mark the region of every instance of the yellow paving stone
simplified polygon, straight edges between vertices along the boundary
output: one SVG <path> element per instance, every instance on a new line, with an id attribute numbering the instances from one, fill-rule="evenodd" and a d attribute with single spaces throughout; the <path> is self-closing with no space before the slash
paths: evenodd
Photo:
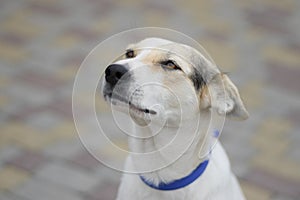
<path id="1" fill-rule="evenodd" d="M 25 131 L 26 133 L 26 130 L 30 130 L 30 128 L 22 123 L 14 122 L 9 122 L 4 125 L 0 127 L 0 141 L 4 141 L 5 140 L 7 142 L 12 140 L 16 135 Z"/>
<path id="2" fill-rule="evenodd" d="M 264 121 L 259 128 L 257 134 L 253 138 L 252 142 L 253 146 L 257 149 L 258 153 L 253 158 L 251 165 L 261 168 L 270 172 L 286 178 L 290 180 L 300 181 L 300 175 L 299 171 L 300 167 L 300 163 L 296 161 L 290 159 L 286 156 L 290 143 L 288 135 L 287 135 L 291 128 L 290 122 L 284 119 L 276 118 L 269 118 Z"/>
<path id="3" fill-rule="evenodd" d="M 54 45 L 57 46 L 64 48 L 71 48 L 73 47 L 80 42 L 80 39 L 76 36 L 71 34 L 68 34 L 61 36 L 54 41 Z"/>
<path id="4" fill-rule="evenodd" d="M 19 62 L 25 60 L 29 55 L 29 54 L 24 48 L 19 46 L 11 45 L 2 41 L 2 43 L 0 40 L 0 58 L 1 60 L 5 60 L 14 63 Z"/>
<path id="5" fill-rule="evenodd" d="M 300 181 L 300 175 L 299 171 L 300 167 L 300 163 L 298 163 L 295 161 L 290 160 L 283 156 L 281 157 L 268 157 L 268 155 L 262 154 L 261 154 L 254 157 L 252 162 L 251 163 L 252 166 L 261 168 L 272 173 L 285 178 L 288 180 Z"/>
<path id="6" fill-rule="evenodd" d="M 28 172 L 25 171 L 14 167 L 9 166 L 2 169 L 0 169 L 0 190 L 7 190 L 12 189 L 26 180 L 29 176 Z"/>
<path id="7" fill-rule="evenodd" d="M 252 141 L 253 146 L 259 147 L 260 153 L 261 154 L 262 154 L 265 156 L 271 157 L 275 157 L 284 156 L 288 149 L 290 143 L 287 141 L 282 141 L 281 143 L 273 140 L 268 139 L 273 136 L 271 136 L 267 138 L 257 138 L 253 143 Z"/>
<path id="8" fill-rule="evenodd" d="M 209 32 L 215 32 L 227 36 L 233 31 L 233 27 L 232 24 L 227 21 L 223 20 L 224 19 L 216 18 L 215 16 L 211 16 L 213 17 L 210 17 L 205 20 L 201 21 L 201 26 L 206 28 L 204 29 Z"/>
<path id="9" fill-rule="evenodd" d="M 1 88 L 5 87 L 10 83 L 11 83 L 10 79 L 6 76 L 2 75 L 0 75 L 0 86 Z"/>
<path id="10" fill-rule="evenodd" d="M 91 25 L 92 30 L 95 30 L 93 31 L 101 33 L 105 32 L 107 33 L 111 32 L 113 26 L 112 25 L 113 23 L 109 17 L 109 19 L 107 18 L 104 20 L 105 19 L 101 20 L 101 19 L 95 23 Z M 122 0 L 121 2 L 123 2 Z"/>
<path id="11" fill-rule="evenodd" d="M 148 11 L 143 14 L 146 26 L 155 26 L 162 27 L 167 26 L 166 17 L 166 16 L 163 12 L 159 11 L 151 10 L 152 11 Z M 136 27 L 136 24 L 132 24 L 133 27 Z"/>
<path id="12" fill-rule="evenodd" d="M 245 86 L 240 89 L 241 95 L 245 103 L 246 107 L 250 109 L 259 108 L 263 105 L 264 101 L 262 94 L 263 83 L 262 82 L 257 80 L 253 80 L 253 81 L 248 82 Z"/>
<path id="13" fill-rule="evenodd" d="M 236 68 L 237 58 L 236 59 L 237 52 L 235 48 L 231 45 L 227 43 L 218 41 L 215 41 L 210 39 L 206 39 L 200 42 L 203 47 L 204 47 L 214 60 L 216 64 L 222 68 L 225 72 L 227 71 L 231 71 Z"/>
<path id="14" fill-rule="evenodd" d="M 39 133 L 35 131 L 31 131 L 33 132 L 25 132 L 21 134 L 16 134 L 12 141 L 18 145 L 22 146 L 25 148 L 33 150 L 37 150 L 42 149 L 47 145 L 54 142 L 55 141 L 55 137 L 53 135 L 45 133 Z"/>
<path id="15" fill-rule="evenodd" d="M 62 67 L 59 72 L 58 74 L 57 72 L 57 77 L 62 80 L 64 80 L 75 79 L 75 78 L 77 71 L 74 67 L 75 66 L 64 66 L 66 67 Z"/>
<path id="16" fill-rule="evenodd" d="M 291 11 L 295 9 L 296 1 L 296 0 L 277 1 L 271 0 L 253 0 L 249 1 L 245 0 L 234 0 L 234 1 L 236 4 L 245 8 L 250 8 L 254 7 L 255 8 L 265 6 L 270 6 L 279 8 L 284 9 Z"/>
<path id="17" fill-rule="evenodd" d="M 46 145 L 50 143 L 55 141 L 55 137 L 53 135 L 45 133 L 41 133 L 25 124 L 21 123 L 20 123 L 10 122 L 12 123 L 7 123 L 5 126 L 0 129 L 1 133 L 1 136 L 5 141 L 7 143 L 18 145 L 28 149 L 37 150 L 42 148 Z"/>
<path id="18" fill-rule="evenodd" d="M 2 131 L 3 129 L 0 128 L 0 147 L 6 146 L 10 144 L 11 138 L 8 136 L 10 136 L 9 134 Z"/>
<path id="19" fill-rule="evenodd" d="M 266 35 L 265 32 L 256 27 L 249 27 L 249 29 L 246 33 L 245 36 L 247 41 L 257 42 L 262 40 L 264 39 Z"/>
<path id="20" fill-rule="evenodd" d="M 295 50 L 290 49 L 279 46 L 274 46 L 268 46 L 262 50 L 262 54 L 264 57 L 266 61 L 271 61 L 277 63 L 275 62 L 286 63 L 288 67 L 289 66 L 291 66 L 299 68 L 300 66 L 299 52 L 298 52 Z M 284 67 L 286 67 L 286 66 L 285 64 Z"/>
<path id="21" fill-rule="evenodd" d="M 64 121 L 59 125 L 51 130 L 50 130 L 49 134 L 54 136 L 53 137 L 57 140 L 66 139 L 72 139 L 77 136 L 77 132 L 73 121 Z"/>
<path id="22" fill-rule="evenodd" d="M 204 28 L 205 30 L 218 32 L 223 34 L 227 34 L 231 32 L 232 32 L 232 24 L 228 23 L 230 22 L 223 19 L 215 16 L 214 2 L 210 1 L 200 0 L 202 1 L 178 1 L 178 6 L 179 6 L 190 16 L 190 20 L 199 25 L 199 26 Z M 199 5 L 201 5 L 200 9 Z"/>
<path id="23" fill-rule="evenodd" d="M 274 157 L 278 157 L 284 155 L 285 153 L 288 149 L 289 141 L 287 136 L 288 132 L 291 128 L 291 126 L 290 122 L 283 119 L 270 118 L 263 121 L 258 130 L 258 133 L 254 136 L 252 140 L 252 144 L 261 152 L 259 153 L 269 157 L 273 156 Z"/>
<path id="24" fill-rule="evenodd" d="M 253 200 L 270 200 L 271 198 L 271 192 L 255 185 L 245 181 L 240 181 L 241 186 L 244 193 L 246 197 L 246 199 Z"/>
<path id="25" fill-rule="evenodd" d="M 0 95 L 0 108 L 1 108 L 9 104 L 9 102 L 10 102 L 8 97 L 3 95 Z"/>
<path id="26" fill-rule="evenodd" d="M 122 1 L 121 1 L 117 4 L 120 6 L 133 6 L 137 7 L 140 6 L 141 2 L 140 0 L 124 0 Z M 133 5 L 130 5 L 131 4 Z"/>
<path id="27" fill-rule="evenodd" d="M 28 0 L 34 3 L 37 3 L 41 5 L 45 5 L 49 6 L 54 5 L 60 2 L 59 0 L 38 0 L 40 1 L 32 0 Z"/>
<path id="28" fill-rule="evenodd" d="M 41 33 L 41 29 L 36 25 L 33 24 L 28 21 L 30 15 L 29 15 L 27 11 L 21 10 L 19 11 L 17 11 L 10 16 L 0 24 L 1 28 L 1 31 L 9 33 L 13 33 L 25 38 L 32 38 L 36 37 Z"/>
<path id="29" fill-rule="evenodd" d="M 179 7 L 184 11 L 182 12 L 187 12 L 188 15 L 190 15 L 190 19 L 195 21 L 200 25 L 210 18 L 212 15 L 213 17 L 213 2 L 211 1 L 200 0 L 196 1 L 182 1 L 178 0 L 177 3 L 178 7 Z M 201 8 L 198 6 L 201 5 Z"/>
<path id="30" fill-rule="evenodd" d="M 269 133 L 272 133 L 272 136 L 275 137 L 279 137 L 286 138 L 286 134 L 291 128 L 291 123 L 285 119 L 279 118 L 275 118 L 271 117 L 273 118 L 268 118 L 263 121 L 259 129 L 259 134 L 265 135 L 269 135 Z"/>

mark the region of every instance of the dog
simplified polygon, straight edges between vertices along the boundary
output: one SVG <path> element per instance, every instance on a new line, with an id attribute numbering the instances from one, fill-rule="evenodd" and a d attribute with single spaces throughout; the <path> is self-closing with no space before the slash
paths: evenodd
<path id="1" fill-rule="evenodd" d="M 215 130 L 217 125 L 211 120 L 213 116 L 224 117 L 243 120 L 248 118 L 248 113 L 235 86 L 226 74 L 221 72 L 215 64 L 195 49 L 186 45 L 159 38 L 147 38 L 135 44 L 130 44 L 123 55 L 105 69 L 102 92 L 105 100 L 118 110 L 127 114 L 133 121 L 132 137 L 128 139 L 129 147 L 132 152 L 138 152 L 145 157 L 138 157 L 133 154 L 128 156 L 124 167 L 125 171 L 136 171 L 137 173 L 124 173 L 118 190 L 117 200 L 180 200 L 184 199 L 195 200 L 241 200 L 245 199 L 244 195 L 235 176 L 231 171 L 229 160 L 222 146 L 217 138 L 221 130 Z M 215 142 L 209 142 L 207 136 L 215 135 Z"/>

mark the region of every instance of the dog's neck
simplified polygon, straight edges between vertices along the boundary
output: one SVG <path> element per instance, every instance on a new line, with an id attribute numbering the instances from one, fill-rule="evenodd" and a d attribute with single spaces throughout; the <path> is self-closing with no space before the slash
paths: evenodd
<path id="1" fill-rule="evenodd" d="M 141 174 L 145 179 L 150 180 L 154 184 L 158 184 L 162 182 L 167 183 L 184 177 L 188 175 L 202 162 L 208 158 L 200 158 L 199 155 L 201 154 L 200 150 L 205 151 L 202 145 L 207 129 L 209 123 L 208 122 L 210 115 L 201 113 L 201 118 L 196 117 L 182 122 L 180 126 L 181 133 L 178 133 L 178 127 L 162 127 L 159 133 L 155 135 L 153 128 L 142 128 L 138 126 L 135 126 L 136 135 L 140 135 L 142 137 L 147 137 L 152 134 L 156 136 L 145 139 L 135 139 L 133 138 L 129 140 L 129 146 L 133 152 L 146 153 L 158 150 L 158 155 L 151 162 L 141 162 L 137 159 L 132 158 L 133 165 L 138 169 L 143 168 L 152 164 L 159 164 L 166 167 L 153 172 Z M 167 144 L 168 152 L 160 153 L 159 149 L 165 146 Z M 180 155 L 178 159 L 171 161 L 171 159 L 174 154 Z M 177 144 L 175 139 L 172 143 L 172 140 L 176 136 L 176 132 L 178 137 L 183 137 L 179 139 Z M 191 140 L 187 139 L 184 143 L 185 138 L 190 138 Z M 183 144 L 185 147 L 180 148 Z M 181 150 L 186 147 L 185 151 Z M 155 126 L 155 124 L 151 126 Z"/>

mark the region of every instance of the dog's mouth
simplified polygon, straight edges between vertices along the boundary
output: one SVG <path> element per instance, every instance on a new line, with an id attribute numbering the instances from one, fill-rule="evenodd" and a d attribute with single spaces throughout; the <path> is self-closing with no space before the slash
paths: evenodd
<path id="1" fill-rule="evenodd" d="M 133 111 L 134 111 L 147 114 L 156 115 L 157 113 L 157 112 L 151 109 L 145 108 L 141 108 L 140 106 L 136 105 L 126 98 L 121 96 L 116 93 L 107 93 L 103 95 L 105 99 L 106 100 L 110 101 L 113 105 L 117 105 L 121 106 L 125 104 L 125 106 L 129 106 L 129 108 Z"/>

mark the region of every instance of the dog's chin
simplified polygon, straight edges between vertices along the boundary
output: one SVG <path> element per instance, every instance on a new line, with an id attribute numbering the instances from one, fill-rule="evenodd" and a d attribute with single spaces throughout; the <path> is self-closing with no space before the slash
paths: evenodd
<path id="1" fill-rule="evenodd" d="M 142 108 L 138 106 L 133 104 L 129 101 L 125 100 L 122 98 L 114 98 L 109 95 L 110 96 L 105 96 L 105 100 L 110 103 L 111 103 L 112 108 L 117 111 L 124 113 L 128 115 L 132 118 L 134 122 L 140 126 L 147 126 L 151 121 L 150 116 L 152 115 L 156 115 L 157 113 L 156 111 L 145 108 Z"/>
<path id="2" fill-rule="evenodd" d="M 147 117 L 145 113 L 135 109 L 131 108 L 129 108 L 129 114 L 130 116 L 137 125 L 142 126 L 147 126 L 151 121 L 148 116 Z"/>

